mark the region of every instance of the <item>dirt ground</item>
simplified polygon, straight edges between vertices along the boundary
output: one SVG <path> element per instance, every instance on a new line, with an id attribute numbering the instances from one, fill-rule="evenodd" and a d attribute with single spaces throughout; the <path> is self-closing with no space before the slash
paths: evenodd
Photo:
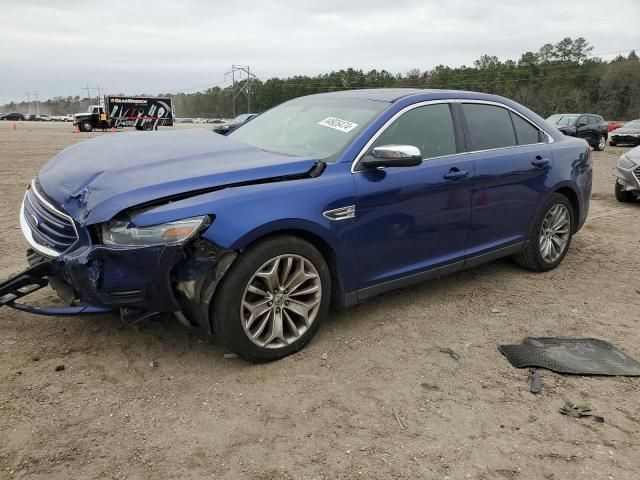
<path id="1" fill-rule="evenodd" d="M 123 329 L 115 317 L 53 318 L 32 316 L 4 308 L 0 310 L 0 478 L 59 479 L 127 478 L 306 479 L 638 479 L 640 475 L 640 379 L 563 376 L 544 371 L 542 394 L 529 393 L 527 370 L 514 370 L 496 348 L 502 343 L 517 343 L 529 335 L 597 337 L 609 341 L 640 360 L 640 206 L 616 203 L 611 170 L 624 149 L 607 147 L 604 153 L 594 152 L 594 187 L 588 223 L 576 237 L 563 264 L 551 273 L 535 274 L 518 269 L 508 259 L 378 297 L 358 307 L 333 315 L 303 352 L 274 363 L 258 365 L 223 357 L 224 351 L 199 332 L 190 331 L 175 321 L 154 321 Z M 16 132 L 9 122 L 0 122 L 0 279 L 19 272 L 26 264 L 17 214 L 25 187 L 47 160 L 66 146 L 101 133 L 75 134 L 69 124 L 18 123 Z M 604 424 L 559 415 L 564 399 L 587 404 L 606 419 Z M 459 362 L 439 350 L 450 346 L 463 355 Z M 47 292 L 42 300 L 55 298 Z"/>

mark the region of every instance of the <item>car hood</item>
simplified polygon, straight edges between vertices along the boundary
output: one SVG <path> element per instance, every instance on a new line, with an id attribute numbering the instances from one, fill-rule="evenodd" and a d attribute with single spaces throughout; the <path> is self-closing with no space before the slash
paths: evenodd
<path id="1" fill-rule="evenodd" d="M 232 185 L 301 176 L 311 171 L 316 164 L 317 160 L 270 153 L 203 129 L 187 129 L 170 131 L 118 133 L 106 135 L 71 146 L 54 157 L 39 172 L 39 184 L 46 195 L 83 226 L 107 221 L 125 209 L 171 197 L 188 195 Z"/>
<path id="2" fill-rule="evenodd" d="M 625 155 L 630 159 L 640 164 L 640 146 L 637 146 L 639 147 L 634 148 L 626 153 Z"/>
<path id="3" fill-rule="evenodd" d="M 613 134 L 640 134 L 640 128 L 622 126 L 609 133 Z"/>

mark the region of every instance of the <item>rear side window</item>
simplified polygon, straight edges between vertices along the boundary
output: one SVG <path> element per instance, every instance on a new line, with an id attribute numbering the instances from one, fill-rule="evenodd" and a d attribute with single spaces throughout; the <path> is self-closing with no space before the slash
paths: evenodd
<path id="1" fill-rule="evenodd" d="M 456 153 L 456 143 L 452 115 L 448 104 L 435 104 L 415 108 L 405 113 L 393 122 L 376 140 L 373 147 L 385 145 L 411 145 L 419 148 L 424 159 L 448 155 Z"/>
<path id="2" fill-rule="evenodd" d="M 535 127 L 518 115 L 510 112 L 516 134 L 518 144 L 523 145 L 539 143 L 543 141 L 543 137 L 539 129 Z"/>
<path id="3" fill-rule="evenodd" d="M 477 104 L 463 104 L 462 107 L 469 130 L 472 145 L 471 146 L 471 151 L 485 150 L 497 148 L 513 146 L 517 144 L 516 138 L 509 111 L 503 108 L 491 105 Z"/>

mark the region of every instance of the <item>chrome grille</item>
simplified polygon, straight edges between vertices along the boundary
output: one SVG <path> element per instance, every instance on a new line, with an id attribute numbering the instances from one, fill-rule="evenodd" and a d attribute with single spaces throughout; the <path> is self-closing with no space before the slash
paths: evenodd
<path id="1" fill-rule="evenodd" d="M 33 183 L 27 191 L 24 198 L 22 207 L 21 224 L 23 232 L 29 243 L 35 250 L 50 256 L 56 256 L 68 249 L 78 238 L 77 232 L 71 218 L 51 205 L 37 189 L 37 185 Z"/>
<path id="2" fill-rule="evenodd" d="M 640 183 L 640 167 L 637 167 L 633 172 L 636 178 Z"/>

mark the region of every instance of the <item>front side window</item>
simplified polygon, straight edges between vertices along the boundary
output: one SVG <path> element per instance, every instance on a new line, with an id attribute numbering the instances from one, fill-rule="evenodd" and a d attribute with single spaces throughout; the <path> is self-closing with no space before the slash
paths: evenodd
<path id="1" fill-rule="evenodd" d="M 310 96 L 289 101 L 263 113 L 227 135 L 234 140 L 268 151 L 287 155 L 330 160 L 347 145 L 374 119 L 385 109 L 389 107 L 389 103 L 370 100 L 325 98 Z"/>
<path id="2" fill-rule="evenodd" d="M 462 107 L 469 131 L 471 139 L 471 151 L 485 150 L 513 146 L 517 144 L 516 138 L 509 111 L 504 108 L 492 105 L 478 104 L 463 104 Z"/>
<path id="3" fill-rule="evenodd" d="M 419 148 L 423 159 L 443 156 L 456 153 L 455 132 L 450 108 L 448 104 L 434 104 L 415 108 L 403 114 L 390 125 L 377 139 L 372 148 L 384 145 L 410 145 Z"/>

